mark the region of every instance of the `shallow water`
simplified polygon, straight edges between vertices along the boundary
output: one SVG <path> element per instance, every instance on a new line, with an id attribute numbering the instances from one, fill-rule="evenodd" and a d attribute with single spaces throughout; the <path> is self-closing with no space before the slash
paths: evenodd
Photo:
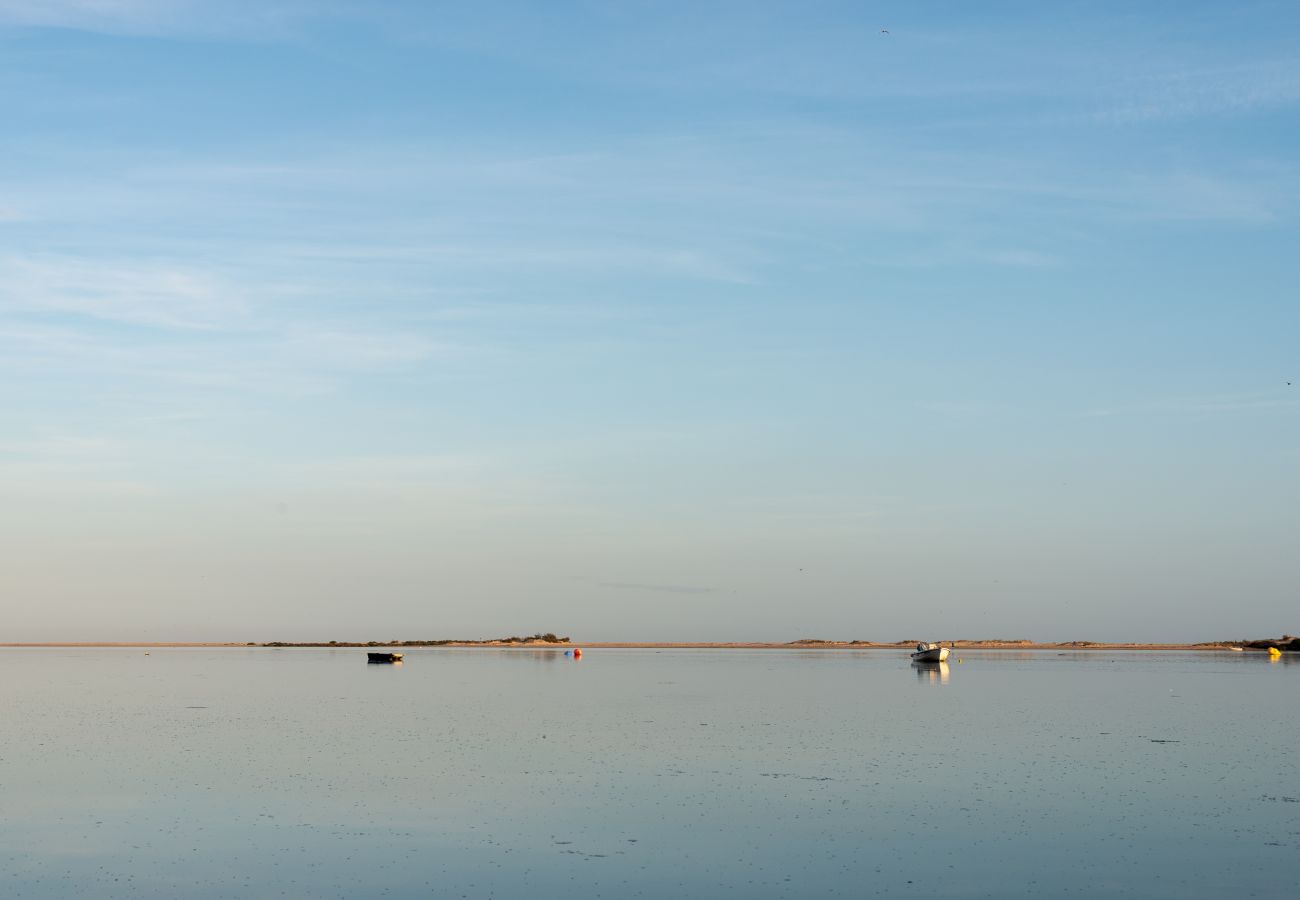
<path id="1" fill-rule="evenodd" d="M 905 654 L 891 651 L 596 650 L 575 662 L 554 651 L 413 649 L 402 666 L 366 665 L 364 650 L 216 649 L 0 649 L 0 895 L 17 898 L 288 897 L 650 897 L 727 898 L 869 896 L 1024 897 L 1294 897 L 1300 865 L 1300 666 L 1250 653 L 967 652 L 944 671 L 914 668 Z"/>

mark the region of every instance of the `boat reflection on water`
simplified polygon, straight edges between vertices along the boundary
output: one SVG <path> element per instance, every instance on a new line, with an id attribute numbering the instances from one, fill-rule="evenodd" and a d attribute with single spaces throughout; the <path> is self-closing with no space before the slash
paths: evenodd
<path id="1" fill-rule="evenodd" d="M 934 684 L 947 684 L 949 680 L 950 667 L 947 662 L 930 662 L 914 661 L 912 665 L 917 674 L 918 681 Z"/>

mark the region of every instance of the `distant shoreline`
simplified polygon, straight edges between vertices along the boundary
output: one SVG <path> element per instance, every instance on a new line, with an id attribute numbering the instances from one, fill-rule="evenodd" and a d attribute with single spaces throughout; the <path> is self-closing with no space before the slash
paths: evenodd
<path id="1" fill-rule="evenodd" d="M 189 642 L 154 641 L 109 642 L 2 642 L 0 648 L 204 648 L 285 649 L 304 648 L 327 649 L 387 648 L 528 649 L 566 649 L 576 647 L 587 649 L 697 649 L 798 650 L 830 651 L 839 650 L 906 650 L 914 646 L 915 641 L 882 642 L 804 640 L 789 642 L 597 642 L 506 641 L 406 641 L 390 643 L 378 642 Z M 980 640 L 944 640 L 943 644 L 962 650 L 1153 651 L 1224 651 L 1230 648 L 1241 648 L 1245 651 L 1265 651 L 1264 641 L 1181 643 L 1094 642 L 1088 641 L 1053 642 Z"/>

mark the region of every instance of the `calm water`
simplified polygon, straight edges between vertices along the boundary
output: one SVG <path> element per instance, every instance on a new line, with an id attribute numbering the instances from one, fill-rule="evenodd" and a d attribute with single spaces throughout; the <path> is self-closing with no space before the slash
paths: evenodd
<path id="1" fill-rule="evenodd" d="M 1300 665 L 1249 654 L 969 652 L 945 673 L 918 670 L 896 652 L 594 650 L 576 662 L 550 651 L 413 650 L 402 667 L 367 665 L 363 650 L 225 649 L 0 650 L 0 895 L 13 898 L 637 897 L 714 898 L 910 896 L 991 897 L 1295 897 L 1300 866 Z"/>

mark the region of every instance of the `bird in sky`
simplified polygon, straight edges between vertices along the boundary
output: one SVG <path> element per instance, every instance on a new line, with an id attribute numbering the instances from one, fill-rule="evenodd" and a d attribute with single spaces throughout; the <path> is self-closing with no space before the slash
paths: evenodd
<path id="1" fill-rule="evenodd" d="M 889 34 L 891 33 L 888 29 L 884 28 L 881 28 L 880 31 L 883 34 Z"/>

